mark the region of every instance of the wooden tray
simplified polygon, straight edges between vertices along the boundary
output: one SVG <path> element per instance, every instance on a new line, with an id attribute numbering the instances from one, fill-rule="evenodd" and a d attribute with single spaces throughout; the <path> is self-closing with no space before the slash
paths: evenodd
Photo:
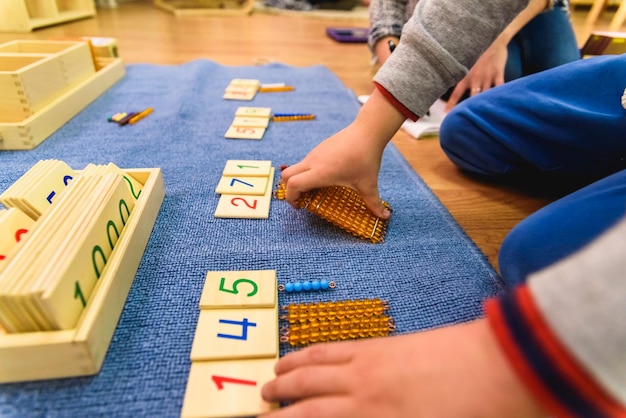
<path id="1" fill-rule="evenodd" d="M 86 79 L 76 84 L 30 116 L 20 122 L 0 123 L 0 150 L 24 150 L 33 149 L 53 133 L 124 76 L 125 72 L 122 60 L 118 58 L 96 58 L 102 68 Z"/>
<path id="2" fill-rule="evenodd" d="M 248 15 L 252 13 L 254 5 L 254 0 L 154 0 L 154 5 L 157 7 L 172 13 L 177 17 L 217 16 L 237 16 Z"/>
<path id="3" fill-rule="evenodd" d="M 93 0 L 73 0 L 69 1 L 65 0 L 61 1 L 53 0 L 2 0 L 0 3 L 0 32 L 28 32 L 38 28 L 62 23 L 74 20 L 96 16 L 96 8 Z"/>
<path id="4" fill-rule="evenodd" d="M 0 383 L 48 379 L 90 375 L 96 374 L 100 370 L 139 265 L 161 206 L 165 193 L 165 188 L 161 170 L 157 168 L 124 170 L 144 184 L 141 195 L 136 204 L 86 307 L 75 329 L 69 330 L 11 334 L 0 334 Z"/>
<path id="5" fill-rule="evenodd" d="M 20 122 L 34 114 L 66 92 L 95 74 L 95 68 L 88 42 L 64 41 L 30 41 L 15 41 L 0 45 L 0 123 Z"/>

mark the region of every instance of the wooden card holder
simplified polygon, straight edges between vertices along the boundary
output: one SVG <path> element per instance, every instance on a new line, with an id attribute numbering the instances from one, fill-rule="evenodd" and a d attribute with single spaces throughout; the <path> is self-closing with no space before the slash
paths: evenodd
<path id="1" fill-rule="evenodd" d="M 22 150 L 34 148 L 125 75 L 122 59 L 100 57 L 96 58 L 99 70 L 95 70 L 94 63 L 88 43 L 81 41 L 14 41 L 0 45 L 0 150 Z"/>
<path id="2" fill-rule="evenodd" d="M 0 87 L 2 91 L 0 103 L 0 122 L 19 122 L 31 116 L 51 102 L 58 96 L 95 73 L 93 62 L 88 44 L 84 42 L 50 42 L 16 41 L 0 45 Z"/>
<path id="3" fill-rule="evenodd" d="M 94 0 L 2 0 L 0 3 L 0 32 L 29 32 L 35 29 L 71 21 L 96 16 L 96 10 Z"/>
<path id="4" fill-rule="evenodd" d="M 254 5 L 254 0 L 154 0 L 154 5 L 157 7 L 172 13 L 177 17 L 212 16 L 237 16 L 248 15 L 252 13 Z"/>
<path id="5" fill-rule="evenodd" d="M 142 192 L 83 313 L 75 329 L 70 330 L 9 334 L 0 333 L 0 383 L 15 382 L 92 375 L 100 370 L 139 265 L 161 206 L 165 193 L 165 188 L 161 170 L 157 168 L 124 170 L 144 184 Z"/>

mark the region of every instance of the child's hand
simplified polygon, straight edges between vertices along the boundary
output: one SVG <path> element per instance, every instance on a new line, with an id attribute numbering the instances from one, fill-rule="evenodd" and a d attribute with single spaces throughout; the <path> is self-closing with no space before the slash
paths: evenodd
<path id="1" fill-rule="evenodd" d="M 379 150 L 368 149 L 365 133 L 360 131 L 359 124 L 355 122 L 345 129 L 325 140 L 315 148 L 300 162 L 284 170 L 282 174 L 283 181 L 286 185 L 286 198 L 293 206 L 300 197 L 302 193 L 314 189 L 333 185 L 349 187 L 359 192 L 363 198 L 369 210 L 378 217 L 389 218 L 389 210 L 383 206 L 379 196 L 377 180 L 382 154 Z"/>
<path id="2" fill-rule="evenodd" d="M 500 42 L 494 42 L 481 56 L 463 79 L 457 83 L 447 102 L 445 110 L 447 112 L 451 111 L 453 107 L 457 105 L 459 101 L 468 90 L 471 97 L 474 96 L 491 88 L 505 83 L 505 69 L 508 56 L 507 44 Z"/>
<path id="3" fill-rule="evenodd" d="M 448 327 L 426 332 L 365 340 L 316 345 L 288 355 L 278 361 L 275 368 L 277 378 L 263 386 L 262 395 L 266 401 L 295 401 L 290 405 L 267 414 L 263 418 L 295 418 L 302 417 L 331 418 L 455 417 L 521 417 L 525 418 L 545 416 L 514 373 L 484 319 L 472 323 Z"/>
<path id="4" fill-rule="evenodd" d="M 303 193 L 318 188 L 330 186 L 342 186 L 349 187 L 360 193 L 367 207 L 375 216 L 387 219 L 390 215 L 389 210 L 382 205 L 378 189 L 378 174 L 385 146 L 404 121 L 404 117 L 389 104 L 378 91 L 374 91 L 361 110 L 355 121 L 346 128 L 322 142 L 309 153 L 302 161 L 285 169 L 282 173 L 282 179 L 286 186 L 286 200 L 294 206 Z"/>

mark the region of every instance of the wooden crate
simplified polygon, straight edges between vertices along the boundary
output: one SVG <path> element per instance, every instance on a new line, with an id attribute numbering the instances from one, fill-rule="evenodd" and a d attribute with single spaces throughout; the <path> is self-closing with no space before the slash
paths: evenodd
<path id="1" fill-rule="evenodd" d="M 71 21 L 95 16 L 96 10 L 93 0 L 0 0 L 0 31 L 5 32 L 29 32 L 35 29 Z"/>
<path id="2" fill-rule="evenodd" d="M 254 6 L 254 0 L 154 0 L 154 5 L 157 7 L 172 13 L 177 17 L 200 16 L 238 16 L 251 14 Z"/>
<path id="3" fill-rule="evenodd" d="M 87 42 L 59 41 L 17 41 L 0 45 L 0 150 L 24 150 L 34 148 L 125 75 L 124 66 L 120 58 L 96 58 L 99 70 L 95 72 L 93 59 Z"/>
<path id="4" fill-rule="evenodd" d="M 95 74 L 95 70 L 89 46 L 86 42 L 40 41 L 15 41 L 0 45 L 0 123 L 9 122 L 19 122 L 33 115 L 61 95 Z"/>
<path id="5" fill-rule="evenodd" d="M 144 184 L 141 195 L 137 202 L 85 309 L 75 329 L 70 330 L 9 334 L 0 334 L 0 383 L 27 381 L 90 375 L 96 374 L 100 370 L 139 265 L 161 206 L 165 193 L 165 188 L 161 170 L 157 168 L 124 170 Z"/>
<path id="6" fill-rule="evenodd" d="M 66 84 L 73 85 L 87 78 L 95 73 L 92 55 L 89 45 L 86 41 L 82 40 L 78 41 L 74 40 L 22 40 L 4 43 L 0 45 L 0 54 L 18 54 L 48 54 L 59 66 L 65 78 Z"/>

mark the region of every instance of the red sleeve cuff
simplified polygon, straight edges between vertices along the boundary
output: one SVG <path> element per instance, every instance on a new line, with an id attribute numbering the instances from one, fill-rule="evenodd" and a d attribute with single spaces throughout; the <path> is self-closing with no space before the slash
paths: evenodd
<path id="1" fill-rule="evenodd" d="M 418 121 L 419 117 L 406 107 L 381 85 L 375 81 L 374 84 L 375 86 L 383 95 L 400 113 L 408 119 L 412 120 L 413 122 Z"/>

